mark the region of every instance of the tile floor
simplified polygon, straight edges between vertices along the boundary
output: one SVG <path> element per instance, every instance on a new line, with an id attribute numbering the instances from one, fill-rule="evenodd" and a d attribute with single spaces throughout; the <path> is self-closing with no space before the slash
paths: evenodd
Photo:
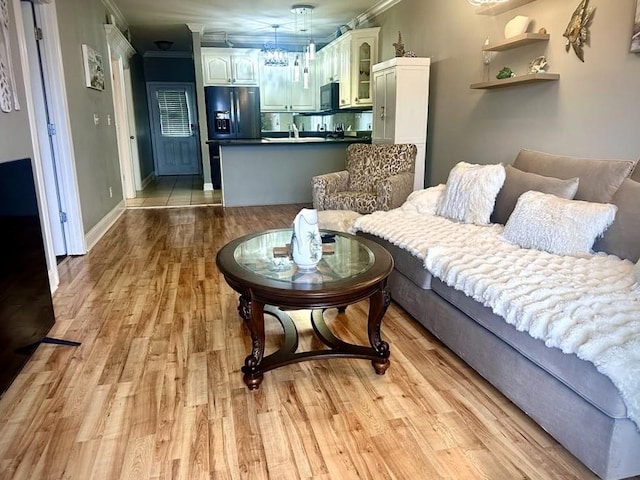
<path id="1" fill-rule="evenodd" d="M 203 192 L 203 181 L 201 175 L 182 175 L 180 176 L 162 176 L 156 177 L 145 187 L 143 191 L 138 191 L 136 198 L 126 200 L 126 207 L 171 207 L 197 205 L 221 205 L 221 190 Z"/>

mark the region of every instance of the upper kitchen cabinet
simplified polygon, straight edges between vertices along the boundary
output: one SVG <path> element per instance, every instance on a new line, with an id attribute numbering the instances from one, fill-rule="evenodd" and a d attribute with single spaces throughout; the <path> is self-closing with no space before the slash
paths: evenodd
<path id="1" fill-rule="evenodd" d="M 371 69 L 378 59 L 378 39 L 380 27 L 373 27 L 348 31 L 329 44 L 321 50 L 319 59 L 322 64 L 319 68 L 320 85 L 331 82 L 340 82 L 340 108 L 368 107 L 372 105 Z"/>
<path id="2" fill-rule="evenodd" d="M 204 82 L 205 86 L 216 85 L 254 86 L 258 85 L 258 50 L 248 49 L 210 48 L 204 47 L 202 50 L 202 61 Z"/>
<path id="3" fill-rule="evenodd" d="M 311 112 L 317 110 L 316 95 L 317 88 L 314 75 L 309 76 L 308 88 L 304 88 L 302 76 L 302 65 L 299 80 L 295 81 L 294 68 L 295 54 L 290 54 L 289 65 L 285 67 L 275 66 L 265 66 L 263 61 L 260 62 L 260 88 L 261 110 L 267 112 Z M 313 72 L 314 65 L 311 65 L 311 72 Z M 302 59 L 302 54 L 298 55 Z"/>

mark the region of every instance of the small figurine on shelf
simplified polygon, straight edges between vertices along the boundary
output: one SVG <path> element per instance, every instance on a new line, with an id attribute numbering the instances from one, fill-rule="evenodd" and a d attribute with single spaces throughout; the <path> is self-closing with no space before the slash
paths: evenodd
<path id="1" fill-rule="evenodd" d="M 530 62 L 529 69 L 529 74 L 545 73 L 548 63 L 545 56 L 539 56 Z"/>
<path id="2" fill-rule="evenodd" d="M 515 76 L 515 74 L 511 69 L 511 68 L 504 66 L 499 72 L 496 76 L 497 79 L 505 79 L 510 78 Z"/>
<path id="3" fill-rule="evenodd" d="M 404 43 L 402 43 L 402 40 L 401 33 L 399 30 L 398 40 L 395 44 L 394 42 L 393 45 L 395 49 L 395 56 L 398 57 L 403 57 L 405 54 Z"/>

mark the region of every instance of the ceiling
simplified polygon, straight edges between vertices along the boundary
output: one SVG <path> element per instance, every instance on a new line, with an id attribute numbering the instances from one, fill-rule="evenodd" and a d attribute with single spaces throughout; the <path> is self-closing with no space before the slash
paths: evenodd
<path id="1" fill-rule="evenodd" d="M 332 40 L 341 25 L 357 23 L 357 17 L 384 4 L 395 3 L 400 0 L 317 0 L 313 2 L 298 2 L 289 0 L 106 0 L 106 5 L 118 13 L 116 20 L 119 24 L 126 24 L 131 31 L 133 44 L 140 53 L 159 50 L 153 42 L 157 40 L 167 40 L 173 42 L 170 52 L 191 52 L 191 33 L 187 24 L 203 27 L 203 45 L 261 48 L 266 42 L 274 42 L 274 24 L 280 25 L 278 32 L 278 45 L 288 45 L 302 42 L 306 35 L 296 31 L 295 14 L 290 10 L 294 4 L 313 5 L 312 30 L 315 41 L 322 45 Z"/>

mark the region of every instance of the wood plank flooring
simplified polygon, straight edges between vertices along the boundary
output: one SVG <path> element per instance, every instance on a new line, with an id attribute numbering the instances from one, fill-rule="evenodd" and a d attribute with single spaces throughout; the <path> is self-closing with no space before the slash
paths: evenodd
<path id="1" fill-rule="evenodd" d="M 597 478 L 526 416 L 393 303 L 383 322 L 382 335 L 391 345 L 391 365 L 385 376 L 376 376 L 369 361 L 338 359 L 300 363 L 266 373 L 260 390 L 250 393 L 243 384 L 240 368 L 250 346 L 237 311 L 237 296 L 226 284 L 215 266 L 215 253 L 225 242 L 249 232 L 288 226 L 301 206 L 224 209 L 220 207 L 129 210 L 87 256 L 67 259 L 61 266 L 62 283 L 54 298 L 57 322 L 49 335 L 83 342 L 79 348 L 41 345 L 0 401 L 0 479 L 11 479 L 421 479 L 590 479 Z M 350 306 L 345 314 L 329 314 L 331 328 L 346 340 L 365 343 L 366 302 Z M 315 346 L 306 312 L 294 312 L 302 334 L 301 349 Z M 281 339 L 281 328 L 268 318 L 268 350 L 273 350 Z"/>

